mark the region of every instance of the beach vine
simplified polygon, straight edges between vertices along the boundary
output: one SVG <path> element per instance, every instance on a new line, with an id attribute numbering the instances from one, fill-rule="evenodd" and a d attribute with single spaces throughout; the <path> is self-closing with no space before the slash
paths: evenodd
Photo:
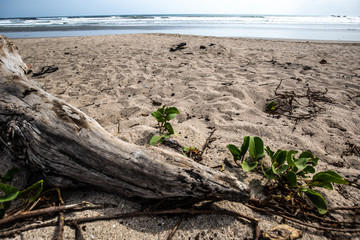
<path id="1" fill-rule="evenodd" d="M 267 197 L 263 200 L 251 197 L 244 205 L 256 211 L 272 215 L 276 215 L 303 226 L 331 232 L 360 232 L 360 229 L 349 226 L 349 224 L 355 225 L 359 222 L 341 221 L 332 220 L 324 217 L 328 211 L 343 210 L 351 211 L 355 209 L 360 209 L 359 206 L 334 208 L 328 208 L 326 200 L 316 188 L 321 188 L 329 190 L 334 190 L 333 184 L 350 184 L 341 175 L 332 170 L 317 172 L 315 168 L 318 164 L 319 158 L 315 157 L 310 151 L 304 151 L 300 153 L 295 150 L 285 150 L 279 149 L 274 152 L 269 146 L 265 147 L 261 137 L 245 136 L 243 143 L 240 148 L 228 143 L 227 148 L 232 155 L 236 164 L 246 172 L 256 171 L 264 176 L 268 181 L 264 188 L 264 192 Z M 153 137 L 158 142 L 168 145 L 167 141 L 173 144 L 170 138 L 173 133 L 172 125 L 170 131 L 166 130 L 165 123 L 174 118 L 176 114 L 179 114 L 178 109 L 174 116 L 167 118 L 166 113 L 166 105 L 151 114 L 158 122 L 158 126 L 162 135 Z M 180 146 L 184 155 L 198 162 L 202 161 L 202 157 L 207 147 L 216 139 L 212 137 L 216 130 L 214 128 L 201 150 L 195 147 L 183 147 L 176 141 L 177 148 Z M 254 239 L 259 239 L 260 235 L 260 231 L 257 219 L 253 219 L 254 227 Z M 266 106 L 268 111 L 272 111 L 279 110 L 275 104 Z M 322 99 L 318 94 L 314 94 L 308 89 L 308 96 L 312 96 L 316 99 Z M 173 235 L 182 220 L 182 218 L 176 225 L 169 237 Z M 320 224 L 320 226 L 306 223 L 309 219 Z M 220 171 L 224 171 L 224 164 L 213 168 L 221 167 Z M 265 164 L 266 159 L 270 159 L 270 166 Z M 313 214 L 314 206 L 319 215 Z M 205 210 L 213 213 L 216 214 L 216 210 Z M 330 223 L 337 227 L 329 227 Z M 326 97 L 323 101 L 327 101 Z M 296 102 L 296 98 L 292 100 Z M 262 236 L 266 236 L 265 232 Z M 296 229 L 297 233 L 300 231 Z"/>
<path id="2" fill-rule="evenodd" d="M 246 173 L 256 169 L 263 174 L 265 178 L 273 182 L 271 198 L 276 199 L 281 202 L 291 202 L 291 205 L 307 203 L 303 200 L 304 195 L 314 204 L 320 214 L 325 214 L 328 210 L 327 204 L 324 197 L 318 192 L 312 189 L 315 187 L 324 188 L 329 190 L 333 190 L 333 184 L 349 184 L 345 179 L 336 172 L 331 170 L 319 172 L 316 172 L 315 168 L 318 164 L 319 158 L 315 157 L 311 152 L 307 151 L 303 152 L 296 158 L 298 151 L 292 150 L 283 150 L 279 149 L 275 152 L 271 150 L 269 146 L 265 148 L 261 137 L 245 136 L 242 145 L 240 149 L 232 144 L 227 145 L 228 150 L 230 151 L 236 164 L 242 168 Z M 265 167 L 265 162 L 259 164 L 259 161 L 264 159 L 266 155 L 270 158 L 271 164 L 269 167 Z M 312 179 L 308 174 L 313 174 Z"/>

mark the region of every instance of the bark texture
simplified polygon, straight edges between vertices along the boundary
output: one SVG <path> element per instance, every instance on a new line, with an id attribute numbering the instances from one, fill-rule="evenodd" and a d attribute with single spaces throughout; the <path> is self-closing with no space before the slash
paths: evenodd
<path id="1" fill-rule="evenodd" d="M 9 158 L 33 171 L 40 171 L 46 178 L 45 180 L 58 187 L 65 187 L 67 183 L 93 186 L 107 191 L 119 193 L 131 197 L 139 197 L 149 199 L 179 199 L 187 197 L 200 198 L 209 197 L 218 197 L 233 201 L 244 202 L 248 200 L 250 193 L 248 186 L 238 180 L 233 176 L 211 169 L 175 152 L 154 147 L 144 147 L 125 142 L 115 138 L 107 132 L 94 120 L 73 106 L 45 92 L 33 81 L 26 77 L 27 66 L 22 60 L 15 45 L 4 36 L 0 36 L 0 154 L 5 158 Z"/>

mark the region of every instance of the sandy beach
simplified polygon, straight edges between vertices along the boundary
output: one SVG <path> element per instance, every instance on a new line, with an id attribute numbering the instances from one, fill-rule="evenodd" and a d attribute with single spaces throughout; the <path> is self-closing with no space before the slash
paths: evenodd
<path id="1" fill-rule="evenodd" d="M 211 132 L 215 128 L 214 139 L 203 157 L 202 164 L 212 167 L 221 165 L 226 161 L 231 163 L 233 167 L 226 165 L 224 171 L 237 177 L 253 189 L 252 196 L 262 198 L 261 188 L 267 181 L 257 173 L 246 174 L 235 165 L 225 145 L 232 144 L 241 146 L 244 136 L 258 136 L 271 148 L 303 151 L 308 150 L 320 159 L 317 171 L 334 170 L 356 185 L 360 186 L 360 156 L 348 150 L 350 145 L 360 146 L 360 66 L 359 58 L 360 43 L 292 41 L 208 37 L 201 36 L 160 34 L 134 34 L 84 37 L 17 39 L 13 41 L 18 47 L 24 62 L 32 65 L 33 72 L 39 72 L 43 66 L 56 66 L 59 70 L 36 77 L 27 76 L 37 82 L 41 88 L 75 106 L 94 119 L 109 132 L 118 138 L 138 145 L 147 146 L 151 137 L 157 133 L 156 122 L 150 114 L 161 105 L 174 106 L 179 109 L 180 115 L 171 122 L 177 135 L 172 137 L 183 146 L 202 148 Z M 86 239 L 166 239 L 181 217 L 139 217 L 125 219 L 88 223 L 81 226 Z M 236 220 L 232 217 L 219 215 L 201 215 L 194 217 L 185 217 L 172 239 L 253 239 L 253 230 L 251 224 Z M 63 190 L 64 200 L 68 204 L 86 201 L 98 204 L 116 204 L 116 209 L 90 210 L 72 215 L 82 217 L 134 211 L 143 208 L 140 204 L 110 193 L 105 193 L 94 190 L 81 189 L 77 190 Z M 279 93 L 290 92 L 300 95 L 312 93 L 322 94 L 323 98 L 314 99 L 317 108 L 309 108 L 307 100 L 297 100 L 291 117 L 265 112 L 265 107 L 275 96 Z M 360 191 L 357 187 L 336 185 L 333 191 L 321 190 L 330 207 L 359 205 Z M 265 232 L 280 224 L 281 218 L 256 212 L 241 204 L 228 201 L 216 202 L 219 207 L 245 214 L 260 219 L 260 230 Z M 358 239 L 359 235 L 327 233 L 285 222 L 303 231 L 303 239 Z M 44 229 L 28 231 L 11 239 L 52 239 L 55 228 L 49 227 Z M 329 214 L 336 220 L 351 219 L 352 215 L 347 210 Z M 75 231 L 65 226 L 64 239 L 74 239 Z M 181 43 L 187 43 L 183 50 L 169 51 Z"/>

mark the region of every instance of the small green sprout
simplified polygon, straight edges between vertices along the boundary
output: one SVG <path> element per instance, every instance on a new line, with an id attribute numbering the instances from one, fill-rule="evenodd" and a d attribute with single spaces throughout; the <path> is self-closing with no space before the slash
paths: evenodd
<path id="1" fill-rule="evenodd" d="M 278 107 L 276 102 L 275 101 L 271 101 L 271 102 L 267 104 L 265 110 L 268 112 L 274 112 L 276 111 Z"/>
<path id="2" fill-rule="evenodd" d="M 170 120 L 175 118 L 177 114 L 180 114 L 179 110 L 175 107 L 166 107 L 166 104 L 162 107 L 157 109 L 157 111 L 152 112 L 151 115 L 157 120 L 160 133 L 160 135 L 156 135 L 152 137 L 149 144 L 152 146 L 159 142 L 161 143 L 167 138 L 171 137 L 171 135 L 175 134 L 172 126 L 169 122 Z"/>

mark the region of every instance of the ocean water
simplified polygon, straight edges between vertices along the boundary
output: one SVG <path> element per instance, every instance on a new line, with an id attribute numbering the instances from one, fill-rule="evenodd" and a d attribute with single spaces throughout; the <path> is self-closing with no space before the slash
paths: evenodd
<path id="1" fill-rule="evenodd" d="M 360 41 L 360 16 L 285 16 L 263 15 L 123 15 L 119 16 L 95 16 L 51 17 L 17 18 L 0 19 L 0 33 L 11 38 L 25 38 L 48 37 L 73 36 L 85 36 L 115 34 L 150 33 L 169 33 L 211 36 L 230 37 L 253 38 L 295 39 L 308 40 L 351 41 Z"/>

